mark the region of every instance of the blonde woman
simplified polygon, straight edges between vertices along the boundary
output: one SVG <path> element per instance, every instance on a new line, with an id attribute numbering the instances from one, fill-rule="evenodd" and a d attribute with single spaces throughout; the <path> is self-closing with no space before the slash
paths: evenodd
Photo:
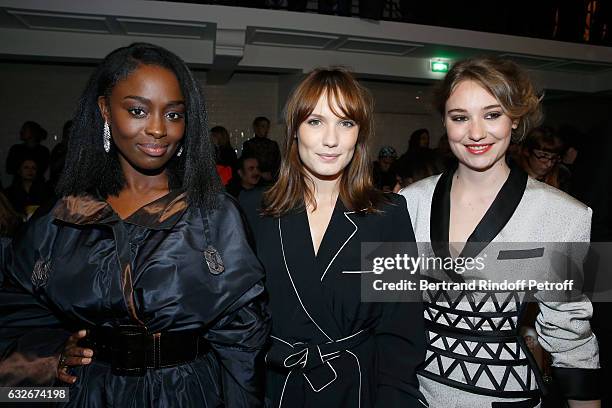
<path id="1" fill-rule="evenodd" d="M 458 162 L 457 167 L 409 186 L 401 192 L 407 201 L 417 241 L 425 243 L 420 249 L 427 254 L 456 259 L 489 255 L 484 272 L 459 273 L 453 270 L 424 271 L 432 282 L 446 281 L 460 283 L 488 279 L 511 280 L 526 278 L 544 281 L 552 275 L 550 268 L 551 254 L 544 243 L 589 242 L 591 211 L 588 207 L 560 191 L 529 177 L 521 169 L 509 167 L 505 159 L 511 138 L 520 139 L 541 119 L 540 100 L 524 71 L 510 61 L 486 58 L 478 58 L 457 62 L 437 88 L 436 105 L 444 121 L 450 147 Z M 543 383 L 534 360 L 518 333 L 519 321 L 525 305 L 524 293 L 496 291 L 484 292 L 461 290 L 454 292 L 433 289 L 424 292 L 425 314 L 428 343 L 426 360 L 419 373 L 421 389 L 433 408 L 538 407 Z M 554 374 L 571 407 L 598 407 L 597 377 L 599 370 L 598 344 L 589 323 L 593 308 L 585 296 L 571 302 L 556 301 L 537 291 L 535 295 L 541 309 L 536 324 L 540 344 L 552 355 Z M 585 252 L 566 254 L 577 264 L 581 263 Z M 510 243 L 523 243 L 517 247 Z"/>

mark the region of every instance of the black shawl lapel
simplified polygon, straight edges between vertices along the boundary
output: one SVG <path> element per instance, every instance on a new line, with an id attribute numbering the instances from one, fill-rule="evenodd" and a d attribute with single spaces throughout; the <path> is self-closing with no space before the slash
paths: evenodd
<path id="1" fill-rule="evenodd" d="M 320 280 L 321 272 L 314 254 L 306 210 L 292 212 L 278 218 L 278 229 L 284 265 L 289 278 L 299 302 L 308 316 L 320 330 L 326 338 L 331 340 L 341 337 L 339 329 L 327 304 Z"/>
<path id="2" fill-rule="evenodd" d="M 338 197 L 327 229 L 320 245 L 316 260 L 320 271 L 319 278 L 322 283 L 324 279 L 332 279 L 333 274 L 329 272 L 334 268 L 333 262 L 336 262 L 337 258 L 357 231 L 358 228 L 350 217 L 350 213 Z"/>
<path id="3" fill-rule="evenodd" d="M 468 239 L 459 257 L 475 257 L 498 235 L 512 217 L 522 198 L 527 184 L 527 174 L 516 166 L 512 166 L 508 177 L 493 202 Z M 451 256 L 449 248 L 450 196 L 453 176 L 456 169 L 454 168 L 442 174 L 435 187 L 432 199 L 430 219 L 430 238 L 435 255 L 443 258 Z M 463 278 L 453 271 L 445 271 L 454 282 L 464 282 Z"/>
<path id="4" fill-rule="evenodd" d="M 450 257 L 449 244 L 450 200 L 450 192 L 452 185 L 452 180 L 455 168 L 448 170 L 441 175 L 435 187 L 432 199 L 430 217 L 430 238 L 433 250 L 436 256 L 443 258 Z"/>
<path id="5" fill-rule="evenodd" d="M 511 218 L 519 204 L 523 196 L 526 187 L 528 176 L 523 170 L 513 166 L 507 179 L 498 193 L 492 204 L 487 211 L 470 236 L 460 256 L 465 257 L 475 257 L 499 234 Z"/>
<path id="6" fill-rule="evenodd" d="M 449 233 L 450 211 L 450 193 L 452 185 L 452 179 L 456 168 L 448 170 L 441 175 L 435 187 L 432 199 L 430 218 L 430 238 L 433 251 L 436 256 L 443 259 L 450 258 L 451 254 L 449 248 Z M 460 283 L 464 281 L 463 277 L 452 269 L 444 268 L 444 271 L 453 282 Z"/>

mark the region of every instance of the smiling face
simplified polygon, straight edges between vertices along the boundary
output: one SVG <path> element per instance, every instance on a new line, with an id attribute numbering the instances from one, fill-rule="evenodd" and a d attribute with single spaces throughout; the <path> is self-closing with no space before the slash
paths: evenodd
<path id="1" fill-rule="evenodd" d="M 502 107 L 495 97 L 477 82 L 466 80 L 457 85 L 446 102 L 445 116 L 444 120 L 450 148 L 461 164 L 476 171 L 485 171 L 504 159 L 506 151 L 510 143 L 512 129 L 517 126 L 504 112 Z"/>
<path id="2" fill-rule="evenodd" d="M 298 128 L 297 136 L 299 156 L 308 173 L 316 179 L 325 180 L 334 180 L 339 178 L 352 159 L 359 133 L 359 127 L 353 120 L 337 116 L 334 112 L 342 112 L 336 101 L 331 101 L 333 111 L 325 93 L 319 99 L 313 111 Z"/>
<path id="3" fill-rule="evenodd" d="M 178 149 L 185 130 L 185 111 L 184 98 L 175 74 L 166 68 L 152 65 L 141 65 L 114 86 L 109 98 L 100 97 L 98 101 L 102 114 L 111 127 L 111 136 L 119 154 L 119 158 L 124 172 L 132 169 L 145 173 L 153 172 L 163 169 Z"/>

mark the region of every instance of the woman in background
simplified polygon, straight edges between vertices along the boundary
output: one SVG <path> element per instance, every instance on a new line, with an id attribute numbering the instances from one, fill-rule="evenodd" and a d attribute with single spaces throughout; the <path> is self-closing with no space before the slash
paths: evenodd
<path id="1" fill-rule="evenodd" d="M 407 199 L 417 242 L 426 243 L 419 250 L 427 256 L 462 258 L 487 257 L 484 270 L 459 273 L 452 269 L 431 269 L 422 272 L 433 282 L 463 283 L 487 279 L 495 281 L 533 279 L 543 282 L 554 279 L 553 261 L 555 253 L 543 247 L 547 243 L 556 243 L 573 251 L 561 254 L 581 266 L 586 251 L 575 242 L 588 242 L 592 212 L 588 207 L 560 191 L 529 177 L 519 168 L 508 166 L 505 157 L 511 138 L 522 139 L 541 118 L 540 101 L 526 73 L 511 61 L 488 58 L 475 58 L 456 63 L 436 90 L 436 106 L 442 116 L 451 149 L 458 161 L 457 167 L 411 185 L 400 193 Z M 422 391 L 433 408 L 538 407 L 543 383 L 536 364 L 517 330 L 526 304 L 524 291 L 449 291 L 441 289 L 424 292 L 428 355 L 419 375 Z M 571 302 L 559 301 L 557 293 L 536 292 L 535 296 L 541 309 L 536 324 L 540 344 L 552 355 L 554 376 L 573 407 L 599 407 L 597 384 L 599 369 L 598 343 L 588 323 L 593 309 L 588 299 L 580 294 Z"/>
<path id="2" fill-rule="evenodd" d="M 215 151 L 215 159 L 217 172 L 223 184 L 226 186 L 234 175 L 238 160 L 235 149 L 231 146 L 229 133 L 226 128 L 219 126 L 214 126 L 210 132 L 212 141 Z"/>
<path id="3" fill-rule="evenodd" d="M 429 131 L 423 127 L 422 129 L 418 129 L 414 131 L 411 135 L 409 139 L 409 145 L 407 151 L 408 152 L 418 151 L 420 149 L 428 149 L 429 147 L 430 138 Z"/>
<path id="4" fill-rule="evenodd" d="M 552 129 L 548 127 L 540 127 L 532 130 L 523 143 L 521 151 L 520 162 L 522 169 L 532 177 L 547 184 L 566 192 L 570 190 L 570 174 L 567 168 L 561 166 L 561 162 L 565 149 L 562 139 L 554 134 Z"/>
<path id="5" fill-rule="evenodd" d="M 430 138 L 429 131 L 424 128 L 415 130 L 410 136 L 408 147 L 405 153 L 400 156 L 396 163 L 396 170 L 400 177 L 405 178 L 413 172 L 414 166 L 413 164 L 416 160 L 420 164 L 433 161 L 435 158 L 434 151 L 429 148 Z"/>
<path id="6" fill-rule="evenodd" d="M 20 132 L 20 139 L 24 143 L 12 145 L 8 153 L 6 163 L 6 172 L 10 175 L 16 175 L 19 170 L 19 165 L 27 158 L 34 160 L 36 164 L 39 178 L 43 178 L 47 169 L 49 164 L 50 154 L 49 149 L 40 143 L 47 137 L 48 133 L 41 125 L 33 121 L 26 121 L 22 126 Z"/>
<path id="7" fill-rule="evenodd" d="M 18 170 L 14 177 L 11 185 L 4 190 L 4 193 L 10 202 L 12 206 L 20 215 L 23 220 L 28 219 L 34 212 L 37 208 L 48 201 L 52 200 L 53 194 L 51 187 L 46 184 L 44 180 L 38 177 L 38 168 L 36 162 L 32 159 L 26 157 L 18 166 Z"/>
<path id="8" fill-rule="evenodd" d="M 349 73 L 341 69 L 317 69 L 309 74 L 296 88 L 286 106 L 286 135 L 283 160 L 278 181 L 265 194 L 244 192 L 240 198 L 254 232 L 258 255 L 264 264 L 273 322 L 271 349 L 267 352 L 267 403 L 274 407 L 375 407 L 396 408 L 421 407 L 426 403 L 418 390 L 416 368 L 424 359 L 423 317 L 419 293 L 411 303 L 378 303 L 361 301 L 361 260 L 362 242 L 405 242 L 411 256 L 417 255 L 409 217 L 403 198 L 393 193 L 383 194 L 373 186 L 367 144 L 372 135 L 372 109 L 370 96 Z"/>
<path id="9" fill-rule="evenodd" d="M 219 126 L 214 126 L 210 131 L 212 143 L 213 143 L 215 150 L 216 163 L 234 168 L 237 161 L 237 154 L 230 142 L 230 135 L 226 128 Z"/>

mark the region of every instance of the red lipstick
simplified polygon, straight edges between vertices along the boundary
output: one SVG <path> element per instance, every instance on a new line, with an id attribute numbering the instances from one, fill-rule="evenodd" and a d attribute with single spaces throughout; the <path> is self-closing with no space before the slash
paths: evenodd
<path id="1" fill-rule="evenodd" d="M 493 145 L 494 144 L 472 144 L 468 145 L 464 145 L 469 153 L 476 155 L 480 155 L 484 154 L 490 150 Z"/>

